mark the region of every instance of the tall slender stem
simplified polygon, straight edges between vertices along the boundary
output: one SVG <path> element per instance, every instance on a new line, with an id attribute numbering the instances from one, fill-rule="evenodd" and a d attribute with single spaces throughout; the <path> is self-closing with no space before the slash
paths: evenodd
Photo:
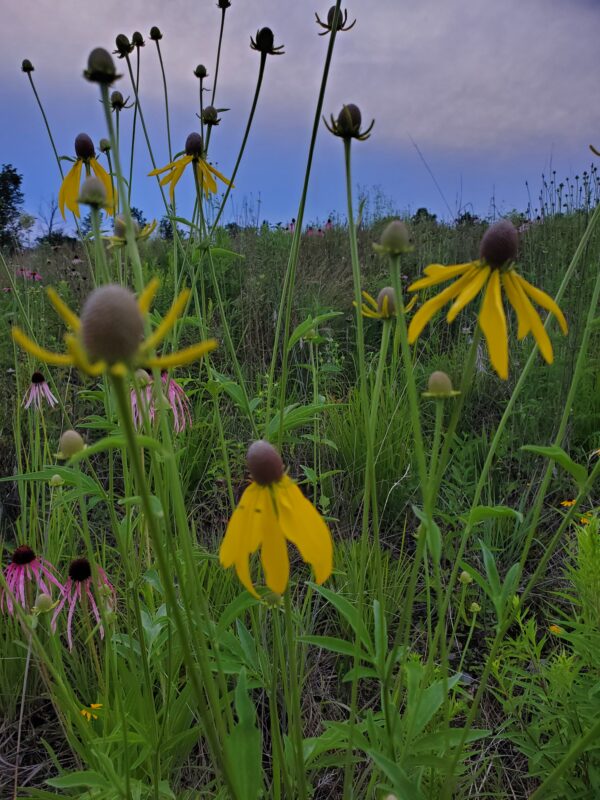
<path id="1" fill-rule="evenodd" d="M 169 110 L 168 91 L 165 71 L 161 52 L 159 40 L 155 40 L 160 66 L 162 78 L 165 103 L 166 120 L 168 144 L 169 161 L 172 161 L 172 147 L 171 142 L 170 119 Z"/>

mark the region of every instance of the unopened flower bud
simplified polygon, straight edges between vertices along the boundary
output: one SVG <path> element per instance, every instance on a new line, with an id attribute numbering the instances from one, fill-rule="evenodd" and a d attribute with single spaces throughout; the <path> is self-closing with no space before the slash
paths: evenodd
<path id="1" fill-rule="evenodd" d="M 158 41 L 162 39 L 162 33 L 158 27 L 157 26 L 153 26 L 150 31 L 150 39 L 154 41 Z"/>
<path id="2" fill-rule="evenodd" d="M 198 64 L 194 71 L 194 75 L 198 78 L 202 80 L 206 78 L 208 74 L 206 67 L 202 64 Z"/>
<path id="3" fill-rule="evenodd" d="M 197 157 L 201 157 L 203 153 L 203 143 L 202 136 L 198 133 L 195 132 L 188 135 L 185 145 L 185 149 L 186 155 L 189 155 Z"/>
<path id="4" fill-rule="evenodd" d="M 248 450 L 246 459 L 247 465 L 253 480 L 258 484 L 262 486 L 266 486 L 277 482 L 283 477 L 285 471 L 283 462 L 278 452 L 270 443 L 265 440 L 258 440 L 252 444 Z"/>
<path id="5" fill-rule="evenodd" d="M 498 269 L 509 265 L 516 259 L 518 247 L 518 234 L 513 224 L 508 220 L 502 220 L 490 226 L 482 238 L 480 245 L 480 256 L 491 268 Z"/>
<path id="6" fill-rule="evenodd" d="M 217 109 L 213 106 L 208 106 L 203 109 L 202 116 L 202 122 L 208 126 L 217 125 L 219 124 L 219 121 Z"/>
<path id="7" fill-rule="evenodd" d="M 379 293 L 377 299 L 377 306 L 379 314 L 385 319 L 392 318 L 396 313 L 396 298 L 394 290 L 392 287 L 384 287 Z"/>
<path id="8" fill-rule="evenodd" d="M 224 10 L 230 7 L 232 5 L 231 4 L 230 0 L 218 0 L 217 5 L 220 9 Z"/>
<path id="9" fill-rule="evenodd" d="M 99 148 L 101 152 L 106 153 L 110 151 L 111 147 L 110 142 L 109 140 L 105 138 L 101 138 L 99 142 Z"/>
<path id="10" fill-rule="evenodd" d="M 394 220 L 388 224 L 381 235 L 379 244 L 372 245 L 377 252 L 394 256 L 409 252 L 413 249 L 410 243 L 410 234 L 407 226 L 402 220 Z"/>
<path id="11" fill-rule="evenodd" d="M 351 138 L 359 134 L 362 121 L 362 116 L 359 108 L 354 104 L 344 105 L 338 116 L 336 123 L 339 135 L 345 138 Z"/>
<path id="12" fill-rule="evenodd" d="M 471 613 L 475 614 L 480 612 L 481 611 L 481 607 L 477 602 L 473 602 L 472 604 L 471 602 L 470 609 Z"/>
<path id="13" fill-rule="evenodd" d="M 72 429 L 64 432 L 61 436 L 59 442 L 59 451 L 61 456 L 66 459 L 71 457 L 83 450 L 85 446 L 84 440 L 78 432 Z"/>
<path id="14" fill-rule="evenodd" d="M 52 597 L 46 593 L 40 593 L 36 598 L 34 606 L 34 612 L 41 613 L 46 613 L 52 609 L 53 605 Z"/>
<path id="15" fill-rule="evenodd" d="M 116 90 L 111 93 L 110 98 L 110 102 L 112 110 L 122 110 L 125 106 L 125 101 L 121 92 Z"/>
<path id="16" fill-rule="evenodd" d="M 106 205 L 107 199 L 105 186 L 94 174 L 85 178 L 80 190 L 78 202 L 85 205 L 88 205 L 94 208 L 100 208 Z"/>
<path id="17" fill-rule="evenodd" d="M 130 54 L 133 50 L 133 46 L 125 34 L 120 34 L 116 36 L 115 43 L 116 49 L 114 52 L 118 54 L 119 58 L 123 58 Z"/>
<path id="18" fill-rule="evenodd" d="M 120 215 L 115 218 L 114 225 L 114 236 L 121 239 L 125 239 L 127 230 L 125 218 L 121 215 Z M 135 236 L 137 237 L 139 230 L 139 226 L 135 219 L 131 220 Z"/>
<path id="19" fill-rule="evenodd" d="M 266 54 L 272 52 L 274 45 L 274 33 L 270 28 L 264 27 L 257 32 L 255 40 L 255 49 Z"/>
<path id="20" fill-rule="evenodd" d="M 336 9 L 336 5 L 330 7 L 327 16 L 327 24 L 332 30 L 335 17 Z M 340 30 L 343 26 L 344 20 L 344 14 L 341 8 L 340 9 L 337 22 L 336 30 Z"/>
<path id="21" fill-rule="evenodd" d="M 454 397 L 460 393 L 454 390 L 450 377 L 444 371 L 434 371 L 430 376 L 428 382 L 428 390 L 423 395 L 427 397 L 443 398 Z"/>
<path id="22" fill-rule="evenodd" d="M 144 369 L 138 369 L 135 373 L 135 378 L 140 388 L 143 388 L 149 385 L 153 380 L 151 375 Z"/>
<path id="23" fill-rule="evenodd" d="M 462 584 L 467 585 L 471 584 L 473 581 L 473 579 L 470 573 L 465 570 L 463 570 L 460 574 L 459 579 Z"/>
<path id="24" fill-rule="evenodd" d="M 51 487 L 55 488 L 64 485 L 64 480 L 61 475 L 57 474 L 54 474 L 50 479 L 49 483 Z"/>
<path id="25" fill-rule="evenodd" d="M 75 140 L 74 147 L 76 155 L 79 159 L 87 160 L 93 158 L 95 155 L 95 148 L 92 139 L 85 133 L 79 133 Z"/>
<path id="26" fill-rule="evenodd" d="M 29 59 L 23 59 L 21 68 L 23 72 L 28 73 L 32 72 L 34 71 L 34 67 L 32 63 Z"/>
<path id="27" fill-rule="evenodd" d="M 139 31 L 135 31 L 132 35 L 131 43 L 135 46 L 139 48 L 145 46 L 145 43 L 142 35 Z"/>
<path id="28" fill-rule="evenodd" d="M 143 318 L 135 296 L 128 288 L 114 284 L 110 284 L 95 289 L 86 300 L 81 313 L 81 339 L 88 355 L 93 361 L 102 360 L 111 365 L 120 362 L 129 363 L 138 349 L 143 337 Z"/>
<path id="29" fill-rule="evenodd" d="M 87 68 L 84 72 L 84 76 L 90 81 L 105 84 L 112 84 L 118 77 L 115 65 L 111 55 L 108 51 L 103 48 L 96 48 L 89 54 Z"/>

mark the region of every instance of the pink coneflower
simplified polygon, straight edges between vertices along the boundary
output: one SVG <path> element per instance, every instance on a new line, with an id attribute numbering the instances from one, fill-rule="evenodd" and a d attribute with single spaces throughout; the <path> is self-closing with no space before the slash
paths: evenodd
<path id="1" fill-rule="evenodd" d="M 107 591 L 112 597 L 114 606 L 115 594 L 114 588 L 110 583 L 103 569 L 97 565 L 95 577 L 92 573 L 92 569 L 89 561 L 85 558 L 79 558 L 72 561 L 68 571 L 69 577 L 62 590 L 62 597 L 54 613 L 51 623 L 53 633 L 56 629 L 56 620 L 64 606 L 68 604 L 67 629 L 67 639 L 70 651 L 73 647 L 72 636 L 72 623 L 76 605 L 78 600 L 83 604 L 88 601 L 95 620 L 99 628 L 100 636 L 104 638 L 104 632 L 97 603 L 94 597 L 94 593 Z"/>
<path id="2" fill-rule="evenodd" d="M 36 555 L 32 548 L 27 545 L 20 545 L 13 552 L 11 562 L 3 573 L 10 594 L 3 589 L 0 595 L 0 611 L 4 611 L 5 599 L 8 613 L 12 616 L 14 612 L 13 596 L 18 603 L 25 609 L 30 605 L 27 601 L 26 592 L 26 585 L 31 582 L 36 586 L 37 590 L 51 596 L 51 590 L 49 584 L 54 584 L 60 593 L 64 593 L 64 587 L 53 574 L 54 567 L 46 560 Z"/>
<path id="3" fill-rule="evenodd" d="M 165 370 L 161 374 L 162 383 L 165 388 L 168 402 L 174 414 L 174 431 L 178 433 L 182 432 L 187 426 L 192 427 L 192 422 L 191 405 L 183 388 L 174 380 L 169 375 Z"/>
<path id="4" fill-rule="evenodd" d="M 43 279 L 41 275 L 37 271 L 24 268 L 18 268 L 15 272 L 16 276 L 25 278 L 26 280 L 37 281 L 42 281 Z"/>
<path id="5" fill-rule="evenodd" d="M 51 408 L 57 405 L 58 401 L 51 391 L 42 373 L 35 371 L 32 376 L 30 385 L 23 398 L 22 403 L 25 409 L 33 405 L 34 409 L 41 410 L 43 400 L 45 400 Z"/>
<path id="6" fill-rule="evenodd" d="M 154 422 L 156 407 L 153 393 L 152 378 L 145 370 L 141 369 L 136 372 L 139 392 L 134 385 L 131 390 L 130 397 L 132 416 L 135 428 L 140 429 L 144 422 L 144 411 L 150 422 Z"/>

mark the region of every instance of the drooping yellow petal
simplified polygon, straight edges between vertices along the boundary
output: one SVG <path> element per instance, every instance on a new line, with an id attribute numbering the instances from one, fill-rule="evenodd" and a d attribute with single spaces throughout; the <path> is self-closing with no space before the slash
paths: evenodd
<path id="1" fill-rule="evenodd" d="M 25 334 L 20 328 L 14 326 L 10 329 L 12 337 L 17 344 L 36 358 L 45 363 L 58 366 L 73 366 L 73 360 L 69 354 L 58 354 L 41 347 Z"/>
<path id="2" fill-rule="evenodd" d="M 153 277 L 144 289 L 138 300 L 138 306 L 141 312 L 144 316 L 148 313 L 160 285 L 159 278 Z"/>
<path id="3" fill-rule="evenodd" d="M 227 178 L 221 173 L 212 165 L 205 162 L 210 172 L 228 186 L 230 185 L 235 188 L 228 178 Z"/>
<path id="4" fill-rule="evenodd" d="M 64 302 L 52 287 L 47 287 L 46 292 L 51 303 L 56 311 L 66 324 L 69 327 L 76 332 L 79 330 L 81 322 L 79 318 Z"/>
<path id="5" fill-rule="evenodd" d="M 174 196 L 175 188 L 183 173 L 186 167 L 191 161 L 191 157 L 185 157 L 190 159 L 188 160 L 182 160 L 180 164 L 176 166 L 167 178 L 161 181 L 161 185 L 165 185 L 170 182 L 170 187 L 169 191 L 170 201 L 173 206 L 174 202 Z"/>
<path id="6" fill-rule="evenodd" d="M 282 595 L 288 584 L 290 568 L 286 542 L 285 537 L 274 511 L 272 502 L 264 503 L 263 512 L 263 518 L 261 523 L 262 531 L 261 558 L 266 584 L 270 590 Z"/>
<path id="7" fill-rule="evenodd" d="M 104 187 L 107 199 L 107 204 L 105 207 L 109 215 L 113 215 L 116 204 L 116 199 L 114 195 L 112 183 L 110 176 L 101 164 L 93 157 L 89 162 L 91 168 Z"/>
<path id="8" fill-rule="evenodd" d="M 434 315 L 447 303 L 459 294 L 469 283 L 475 274 L 475 268 L 472 268 L 452 284 L 437 295 L 429 300 L 416 312 L 411 321 L 408 333 L 410 343 L 413 344 L 419 336 L 424 328 Z"/>
<path id="9" fill-rule="evenodd" d="M 173 169 L 179 166 L 183 162 L 188 163 L 192 160 L 192 156 L 182 156 L 172 161 L 165 166 L 164 167 L 155 169 L 148 173 L 148 176 L 156 176 Z"/>
<path id="10" fill-rule="evenodd" d="M 411 311 L 412 309 L 416 304 L 418 299 L 418 295 L 414 295 L 404 309 L 405 314 Z"/>
<path id="11" fill-rule="evenodd" d="M 164 369 L 181 366 L 191 363 L 215 349 L 219 345 L 216 339 L 210 339 L 175 352 L 165 356 L 144 359 L 145 366 L 152 368 Z"/>
<path id="12" fill-rule="evenodd" d="M 331 535 L 328 527 L 316 508 L 306 499 L 299 488 L 291 479 L 285 476 L 280 483 L 281 487 L 276 489 L 276 493 L 279 515 L 279 522 L 286 538 L 296 546 L 303 560 L 311 565 L 314 571 L 317 583 L 322 583 L 331 575 L 333 568 L 333 547 Z"/>
<path id="13" fill-rule="evenodd" d="M 451 323 L 465 306 L 469 304 L 477 295 L 483 287 L 489 276 L 491 270 L 489 266 L 478 268 L 472 279 L 461 292 L 449 310 L 447 317 L 447 322 Z"/>
<path id="14" fill-rule="evenodd" d="M 545 292 L 532 285 L 518 273 L 513 272 L 513 280 L 520 284 L 527 295 L 536 303 L 551 313 L 555 316 L 564 335 L 568 333 L 568 326 L 565 318 L 557 303 Z"/>
<path id="15" fill-rule="evenodd" d="M 361 312 L 363 316 L 367 318 L 378 319 L 380 318 L 380 314 L 376 311 L 374 311 L 367 306 L 364 302 L 361 306 Z M 356 307 L 355 300 L 352 305 Z"/>
<path id="16" fill-rule="evenodd" d="M 518 326 L 517 337 L 520 342 L 530 331 L 529 317 L 518 290 L 513 281 L 513 273 L 509 271 L 502 274 L 502 284 L 506 293 L 507 297 L 517 316 Z"/>
<path id="17" fill-rule="evenodd" d="M 504 380 L 508 379 L 508 336 L 506 319 L 503 307 L 500 286 L 500 275 L 499 270 L 493 270 L 483 300 L 479 316 L 479 324 L 486 338 L 491 363 L 500 378 Z"/>
<path id="18" fill-rule="evenodd" d="M 205 161 L 199 160 L 196 164 L 197 173 L 199 182 L 202 192 L 206 191 L 215 194 L 217 193 L 217 186 L 216 182 L 212 176 Z"/>
<path id="19" fill-rule="evenodd" d="M 450 266 L 445 266 L 437 264 L 431 264 L 424 269 L 424 272 L 427 277 L 418 280 L 409 286 L 409 291 L 416 291 L 420 289 L 427 288 L 445 282 L 466 272 L 471 268 L 480 262 L 468 262 L 468 263 Z"/>
<path id="20" fill-rule="evenodd" d="M 100 375 L 107 369 L 107 365 L 104 361 L 90 362 L 82 346 L 77 338 L 71 334 L 66 334 L 64 338 L 73 362 L 77 368 L 91 376 L 95 377 Z"/>
<path id="21" fill-rule="evenodd" d="M 146 339 L 142 345 L 142 351 L 147 352 L 153 350 L 165 337 L 175 324 L 182 312 L 190 295 L 190 289 L 184 289 L 174 301 L 169 310 L 159 325 L 150 336 Z"/>
<path id="22" fill-rule="evenodd" d="M 249 563 L 250 555 L 256 551 L 261 544 L 263 532 L 262 522 L 264 513 L 265 501 L 270 502 L 270 498 L 265 496 L 266 492 L 253 483 L 244 492 L 238 506 L 234 511 L 227 527 L 226 533 L 219 551 L 220 562 L 225 568 L 235 565 L 236 572 L 243 585 L 253 596 L 258 597 L 251 578 Z"/>
<path id="23" fill-rule="evenodd" d="M 362 295 L 363 299 L 367 302 L 367 304 L 371 306 L 373 310 L 377 311 L 378 307 L 377 302 L 374 297 L 367 292 L 362 290 Z"/>
<path id="24" fill-rule="evenodd" d="M 541 354 L 548 364 L 553 364 L 553 351 L 550 339 L 536 310 L 531 303 L 524 289 L 519 282 L 515 281 L 513 276 L 513 284 L 518 292 L 525 312 L 527 316 L 530 328 L 539 347 Z"/>
<path id="25" fill-rule="evenodd" d="M 82 165 L 82 161 L 78 159 L 63 180 L 59 193 L 59 205 L 63 219 L 66 219 L 64 208 L 66 207 L 77 217 L 79 217 L 79 207 L 78 202 L 79 190 Z"/>

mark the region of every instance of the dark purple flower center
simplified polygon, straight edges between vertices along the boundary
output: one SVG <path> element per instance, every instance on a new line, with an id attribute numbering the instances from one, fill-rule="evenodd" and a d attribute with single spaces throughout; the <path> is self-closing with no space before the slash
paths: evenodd
<path id="1" fill-rule="evenodd" d="M 72 561 L 69 567 L 68 574 L 71 579 L 78 582 L 82 582 L 91 577 L 91 567 L 89 561 L 85 558 L 80 558 Z"/>
<path id="2" fill-rule="evenodd" d="M 32 384 L 37 385 L 42 384 L 46 382 L 45 379 L 44 375 L 40 372 L 35 371 L 37 372 L 34 372 L 31 378 L 31 382 Z"/>
<path id="3" fill-rule="evenodd" d="M 32 548 L 27 545 L 21 545 L 15 549 L 12 555 L 12 563 L 21 566 L 27 565 L 36 559 L 36 555 Z"/>

